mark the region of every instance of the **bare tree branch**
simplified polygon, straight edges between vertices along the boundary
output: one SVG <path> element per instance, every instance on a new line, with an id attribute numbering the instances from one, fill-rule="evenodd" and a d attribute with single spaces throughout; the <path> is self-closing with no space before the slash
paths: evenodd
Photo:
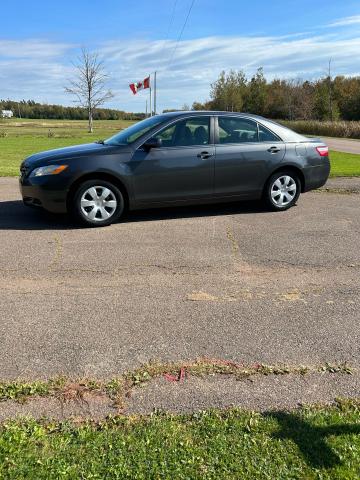
<path id="1" fill-rule="evenodd" d="M 76 97 L 75 102 L 88 110 L 88 123 L 89 133 L 93 133 L 93 118 L 95 109 L 113 97 L 111 90 L 106 89 L 106 83 L 108 76 L 104 71 L 104 62 L 100 60 L 98 54 L 89 52 L 86 48 L 82 48 L 80 56 L 78 58 L 77 63 L 73 63 L 75 70 L 75 78 L 69 81 L 68 87 L 65 87 L 65 92 L 70 94 Z"/>

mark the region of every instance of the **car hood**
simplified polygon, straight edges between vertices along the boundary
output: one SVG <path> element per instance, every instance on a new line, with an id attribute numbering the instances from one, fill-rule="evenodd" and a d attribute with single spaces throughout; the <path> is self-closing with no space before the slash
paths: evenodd
<path id="1" fill-rule="evenodd" d="M 34 167 L 47 165 L 60 160 L 63 161 L 69 159 L 83 157 L 88 157 L 94 155 L 108 155 L 120 150 L 122 151 L 129 150 L 129 146 L 119 146 L 107 145 L 95 143 L 78 145 L 45 151 L 27 157 L 24 161 L 22 165 L 26 167 Z"/>

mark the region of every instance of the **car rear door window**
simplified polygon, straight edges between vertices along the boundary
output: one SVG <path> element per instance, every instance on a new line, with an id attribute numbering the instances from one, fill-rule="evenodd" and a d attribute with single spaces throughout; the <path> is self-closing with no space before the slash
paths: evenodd
<path id="1" fill-rule="evenodd" d="M 281 141 L 279 137 L 278 137 L 272 132 L 262 125 L 260 124 L 258 124 L 259 128 L 259 141 L 262 142 L 276 142 Z"/>
<path id="2" fill-rule="evenodd" d="M 184 146 L 207 145 L 209 144 L 210 127 L 210 117 L 200 116 L 202 117 L 193 117 L 179 121 L 165 128 L 154 137 L 161 139 L 163 147 L 179 147 Z"/>
<path id="3" fill-rule="evenodd" d="M 250 120 L 238 117 L 218 117 L 219 133 L 219 144 L 239 143 L 258 142 L 258 131 L 257 122 Z"/>

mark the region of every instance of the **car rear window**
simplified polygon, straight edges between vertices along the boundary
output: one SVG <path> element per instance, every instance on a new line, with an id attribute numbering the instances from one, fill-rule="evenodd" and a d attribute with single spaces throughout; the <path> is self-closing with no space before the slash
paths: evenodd
<path id="1" fill-rule="evenodd" d="M 257 122 L 250 120 L 238 117 L 218 117 L 219 131 L 219 140 L 220 144 L 235 143 L 258 142 L 258 135 Z"/>

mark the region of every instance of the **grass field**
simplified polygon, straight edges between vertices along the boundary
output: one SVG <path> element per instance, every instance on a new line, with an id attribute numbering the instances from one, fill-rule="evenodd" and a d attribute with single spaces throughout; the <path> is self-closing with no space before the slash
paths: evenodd
<path id="1" fill-rule="evenodd" d="M 360 121 L 332 121 L 306 120 L 279 120 L 280 123 L 301 134 L 309 135 L 346 138 L 360 139 Z"/>
<path id="2" fill-rule="evenodd" d="M 0 120 L 0 176 L 17 176 L 19 171 L 19 165 L 24 158 L 36 152 L 73 145 L 93 142 L 97 140 L 107 138 L 133 123 L 129 121 L 95 121 L 95 132 L 92 134 L 87 133 L 86 121 L 32 120 L 12 120 Z"/>
<path id="3" fill-rule="evenodd" d="M 356 154 L 345 153 L 334 151 L 330 152 L 331 168 L 331 177 L 348 176 L 360 176 L 360 155 Z"/>
<path id="4" fill-rule="evenodd" d="M 24 158 L 34 153 L 44 150 L 91 142 L 109 137 L 118 131 L 134 123 L 130 121 L 95 121 L 95 133 L 88 135 L 85 121 L 33 120 L 20 120 L 16 119 L 6 120 L 0 120 L 0 176 L 17 176 L 19 171 L 19 165 Z M 337 152 L 331 152 L 330 158 L 332 167 L 331 176 L 360 176 L 360 155 Z"/>
<path id="5" fill-rule="evenodd" d="M 177 416 L 157 414 L 147 417 L 113 418 L 99 424 L 73 424 L 67 423 L 24 421 L 9 422 L 0 428 L 0 478 L 13 479 L 109 479 L 200 479 L 228 480 L 249 479 L 269 480 L 302 479 L 358 479 L 360 470 L 360 421 L 359 402 L 345 402 L 333 407 L 304 408 L 293 413 L 273 412 L 261 414 L 236 410 L 203 412 L 191 415 Z"/>

